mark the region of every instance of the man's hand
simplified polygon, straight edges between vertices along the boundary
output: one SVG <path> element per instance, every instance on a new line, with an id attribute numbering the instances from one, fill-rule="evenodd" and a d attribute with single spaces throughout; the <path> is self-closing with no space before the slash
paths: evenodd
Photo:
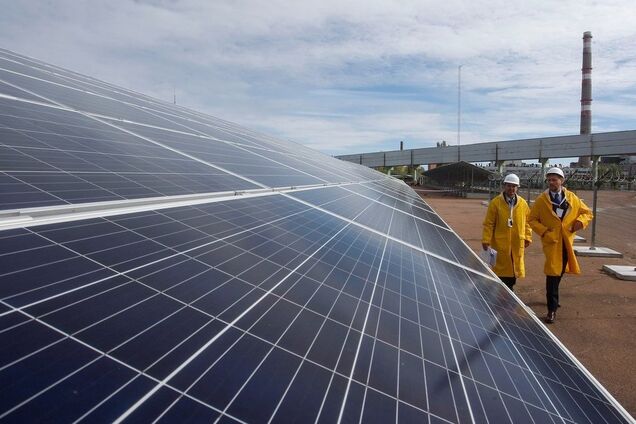
<path id="1" fill-rule="evenodd" d="M 482 247 L 485 252 L 488 249 L 489 245 L 488 243 L 482 243 Z"/>
<path id="2" fill-rule="evenodd" d="M 524 240 L 524 247 L 526 248 L 532 243 L 529 240 Z"/>
<path id="3" fill-rule="evenodd" d="M 575 232 L 580 230 L 583 228 L 583 224 L 579 221 L 578 220 L 574 222 L 571 229 L 571 232 Z"/>
<path id="4" fill-rule="evenodd" d="M 542 240 L 547 241 L 551 243 L 558 243 L 558 237 L 555 233 L 557 231 L 551 228 L 549 228 L 543 233 L 542 237 Z"/>

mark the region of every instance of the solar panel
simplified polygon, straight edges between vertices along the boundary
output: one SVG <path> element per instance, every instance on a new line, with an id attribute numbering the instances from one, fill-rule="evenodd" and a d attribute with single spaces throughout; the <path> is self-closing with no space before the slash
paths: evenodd
<path id="1" fill-rule="evenodd" d="M 203 163 L 147 141 L 115 129 L 75 112 L 0 98 L 0 141 L 2 181 L 1 205 L 2 209 L 137 198 L 180 194 L 252 189 L 260 186 Z"/>
<path id="2" fill-rule="evenodd" d="M 19 422 L 51 421 L 264 422 L 402 422 L 456 423 L 471 422 L 632 422 L 632 418 L 489 270 L 435 212 L 406 185 L 365 168 L 330 158 L 290 142 L 283 141 L 0 49 L 0 194 L 4 211 L 0 219 L 0 420 Z"/>

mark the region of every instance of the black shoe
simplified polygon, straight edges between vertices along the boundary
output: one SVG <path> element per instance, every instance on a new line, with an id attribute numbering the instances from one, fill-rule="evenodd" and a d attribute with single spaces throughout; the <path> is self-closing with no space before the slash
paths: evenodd
<path id="1" fill-rule="evenodd" d="M 554 311 L 549 311 L 546 316 L 545 318 L 545 322 L 549 324 L 551 324 L 555 322 L 556 318 L 556 312 Z"/>

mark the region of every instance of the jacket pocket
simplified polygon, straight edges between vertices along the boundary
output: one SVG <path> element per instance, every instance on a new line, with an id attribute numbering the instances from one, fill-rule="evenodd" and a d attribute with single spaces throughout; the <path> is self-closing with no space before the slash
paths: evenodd
<path id="1" fill-rule="evenodd" d="M 543 244 L 556 244 L 558 241 L 558 231 L 554 230 L 549 230 L 543 235 L 542 240 Z"/>

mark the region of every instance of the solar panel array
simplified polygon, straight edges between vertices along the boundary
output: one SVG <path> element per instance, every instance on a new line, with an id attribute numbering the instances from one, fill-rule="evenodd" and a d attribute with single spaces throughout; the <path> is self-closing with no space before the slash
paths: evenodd
<path id="1" fill-rule="evenodd" d="M 0 50 L 0 221 L 48 210 L 94 202 L 121 203 L 150 198 L 156 200 L 134 213 L 111 213 L 47 224 L 6 225 L 0 234 L 0 420 L 9 422 L 144 421 L 151 422 L 459 422 L 622 423 L 633 419 L 510 293 L 433 210 L 407 186 L 374 171 L 330 158 L 297 144 L 274 139 L 221 120 L 157 100 L 5 50 Z M 200 193 L 197 201 L 170 208 L 166 199 Z"/>

